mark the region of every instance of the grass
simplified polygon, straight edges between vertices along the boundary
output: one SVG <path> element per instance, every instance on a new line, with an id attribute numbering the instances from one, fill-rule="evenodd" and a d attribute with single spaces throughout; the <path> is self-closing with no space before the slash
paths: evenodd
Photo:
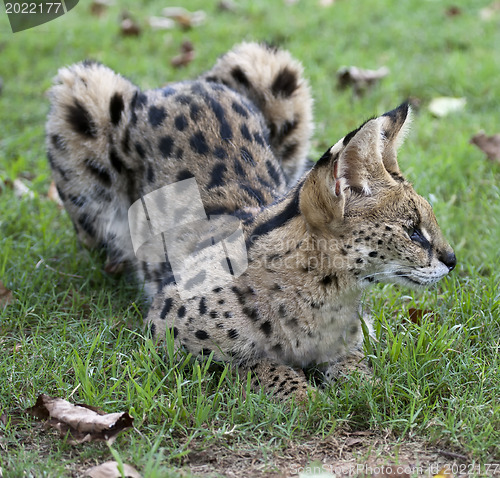
<path id="1" fill-rule="evenodd" d="M 299 447 L 308 440 L 333 438 L 345 431 L 375 430 L 401 441 L 416 440 L 466 456 L 468 464 L 500 463 L 500 266 L 500 168 L 467 142 L 480 128 L 491 134 L 498 132 L 500 57 L 495 52 L 500 42 L 499 17 L 481 22 L 478 11 L 489 2 L 460 1 L 460 15 L 448 16 L 445 3 L 416 0 L 361 2 L 342 0 L 325 9 L 315 1 L 286 5 L 280 1 L 240 2 L 236 12 L 218 12 L 214 2 L 191 0 L 182 3 L 192 10 L 206 9 L 208 22 L 192 30 L 152 31 L 145 28 L 140 38 L 120 36 L 117 20 L 124 6 L 143 24 L 149 15 L 158 15 L 165 2 L 125 0 L 99 18 L 90 15 L 87 2 L 82 2 L 63 18 L 13 36 L 3 11 L 0 15 L 0 75 L 4 83 L 0 98 L 0 280 L 15 293 L 16 302 L 0 311 L 0 413 L 8 417 L 0 426 L 0 466 L 5 476 L 78 476 L 83 468 L 117 457 L 134 465 L 147 477 L 180 476 L 194 459 L 213 449 L 240 457 L 243 449 L 271 472 L 277 455 Z M 137 290 L 126 278 L 111 278 L 102 272 L 102 258 L 78 247 L 68 216 L 45 197 L 51 177 L 44 153 L 44 123 L 48 108 L 44 94 L 59 66 L 90 57 L 106 63 L 145 88 L 193 76 L 208 68 L 219 55 L 241 40 L 263 40 L 283 45 L 302 61 L 316 100 L 316 131 L 312 154 L 316 156 L 371 115 L 388 111 L 410 96 L 421 100 L 412 131 L 400 154 L 400 166 L 421 194 L 430 198 L 443 231 L 457 253 L 459 264 L 452 276 L 428 291 L 413 292 L 388 286 L 376 288 L 364 298 L 376 317 L 377 339 L 368 348 L 380 383 L 370 384 L 355 377 L 337 390 L 325 390 L 304 415 L 271 401 L 267 396 L 248 393 L 231 368 L 214 368 L 154 350 L 142 334 L 141 323 L 146 309 Z M 40 392 L 97 406 L 108 412 L 130 411 L 137 430 L 121 435 L 111 449 L 100 443 L 74 448 L 17 411 L 32 405 Z M 371 68 L 387 65 L 392 73 L 361 99 L 335 88 L 335 73 L 343 64 Z M 425 106 L 436 96 L 467 97 L 466 110 L 439 120 L 431 116 Z M 192 40 L 198 56 L 185 69 L 174 70 L 169 64 L 184 39 Z M 19 177 L 35 192 L 35 199 L 17 198 L 8 183 Z M 408 320 L 408 307 L 433 311 L 418 324 Z"/>

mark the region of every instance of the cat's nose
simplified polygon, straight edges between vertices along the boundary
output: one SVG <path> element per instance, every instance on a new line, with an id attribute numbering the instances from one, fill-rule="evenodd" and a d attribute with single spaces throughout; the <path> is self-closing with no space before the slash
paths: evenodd
<path id="1" fill-rule="evenodd" d="M 442 252 L 439 257 L 440 261 L 447 266 L 450 272 L 455 268 L 457 261 L 454 252 Z"/>

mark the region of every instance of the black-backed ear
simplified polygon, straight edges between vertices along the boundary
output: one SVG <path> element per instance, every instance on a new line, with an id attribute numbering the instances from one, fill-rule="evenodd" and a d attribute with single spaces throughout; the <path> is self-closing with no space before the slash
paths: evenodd
<path id="1" fill-rule="evenodd" d="M 409 131 L 411 120 L 411 109 L 407 101 L 395 109 L 388 112 L 382 115 L 383 122 L 382 123 L 383 145 L 382 156 L 384 165 L 387 171 L 392 174 L 399 174 L 400 172 L 397 160 L 397 151 L 402 144 Z"/>

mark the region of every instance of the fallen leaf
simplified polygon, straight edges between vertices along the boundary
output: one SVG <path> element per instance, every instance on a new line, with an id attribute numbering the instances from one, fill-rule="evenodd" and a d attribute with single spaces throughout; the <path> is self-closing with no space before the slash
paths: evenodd
<path id="1" fill-rule="evenodd" d="M 217 5 L 217 9 L 220 11 L 226 11 L 233 12 L 237 11 L 238 7 L 234 1 L 230 0 L 221 0 Z"/>
<path id="2" fill-rule="evenodd" d="M 363 69 L 353 66 L 350 67 L 344 67 L 337 71 L 337 77 L 339 88 L 344 89 L 350 86 L 352 87 L 356 95 L 361 95 L 370 87 L 374 85 L 390 73 L 388 67 L 382 67 L 376 70 L 369 70 Z"/>
<path id="3" fill-rule="evenodd" d="M 485 153 L 486 153 L 488 159 L 496 162 L 500 163 L 500 134 L 496 134 L 491 136 L 487 136 L 482 130 L 471 138 L 470 143 L 475 145 Z"/>
<path id="4" fill-rule="evenodd" d="M 335 2 L 335 0 L 320 0 L 319 3 L 320 6 L 323 7 L 328 7 L 334 4 Z"/>
<path id="5" fill-rule="evenodd" d="M 175 27 L 175 21 L 169 18 L 151 16 L 153 17 L 149 17 L 148 22 L 151 27 L 152 28 L 156 30 L 162 30 L 171 29 Z"/>
<path id="6" fill-rule="evenodd" d="M 38 398 L 34 406 L 25 411 L 36 418 L 48 420 L 48 425 L 56 429 L 60 432 L 61 437 L 68 435 L 68 443 L 74 445 L 89 441 L 106 441 L 113 442 L 116 438 L 117 434 L 126 429 L 132 426 L 133 419 L 127 412 L 104 414 L 84 404 L 74 405 L 63 399 L 49 397 L 42 393 Z"/>
<path id="7" fill-rule="evenodd" d="M 479 12 L 480 19 L 484 21 L 487 21 L 491 19 L 495 16 L 500 12 L 500 1 L 495 1 L 492 3 L 487 7 L 482 8 Z"/>
<path id="8" fill-rule="evenodd" d="M 460 15 L 462 12 L 462 11 L 458 6 L 454 5 L 449 7 L 448 7 L 445 12 L 445 15 L 449 17 L 452 17 Z"/>
<path id="9" fill-rule="evenodd" d="M 16 300 L 13 296 L 12 291 L 6 288 L 2 282 L 1 280 L 0 283 L 0 307 L 5 307 L 11 304 Z"/>
<path id="10" fill-rule="evenodd" d="M 91 14 L 95 16 L 100 17 L 106 12 L 109 7 L 115 3 L 111 0 L 93 0 L 90 5 L 90 10 Z"/>
<path id="11" fill-rule="evenodd" d="M 437 97 L 432 100 L 429 104 L 428 109 L 434 116 L 439 117 L 443 117 L 453 113 L 461 111 L 465 108 L 466 102 L 466 98 L 442 97 Z"/>
<path id="12" fill-rule="evenodd" d="M 56 186 L 54 181 L 52 181 L 49 187 L 48 191 L 47 196 L 51 201 L 55 202 L 58 206 L 62 208 L 63 207 L 63 203 L 60 197 Z"/>
<path id="13" fill-rule="evenodd" d="M 12 183 L 14 191 L 15 196 L 20 199 L 22 198 L 26 198 L 33 199 L 35 195 L 34 196 L 34 192 L 19 179 L 17 178 Z"/>
<path id="14" fill-rule="evenodd" d="M 0 416 L 0 422 L 2 425 L 6 425 L 7 423 L 7 417 L 3 412 Z"/>
<path id="15" fill-rule="evenodd" d="M 409 320 L 413 323 L 420 325 L 422 321 L 423 317 L 427 315 L 433 320 L 435 319 L 435 315 L 433 311 L 431 310 L 425 310 L 413 308 L 409 308 L 408 312 Z"/>
<path id="16" fill-rule="evenodd" d="M 361 438 L 347 438 L 345 442 L 345 446 L 347 447 L 351 447 L 358 444 L 364 443 L 365 440 Z"/>
<path id="17" fill-rule="evenodd" d="M 97 466 L 87 469 L 84 473 L 84 477 L 97 478 L 119 478 L 123 476 L 132 478 L 142 478 L 135 468 L 127 464 L 123 464 L 123 475 L 119 470 L 119 464 L 115 461 L 109 461 Z"/>
<path id="18" fill-rule="evenodd" d="M 194 46 L 190 41 L 187 40 L 182 43 L 181 48 L 181 53 L 171 59 L 171 65 L 175 67 L 182 67 L 187 65 L 194 59 L 195 55 Z"/>
<path id="19" fill-rule="evenodd" d="M 162 14 L 165 17 L 173 19 L 178 25 L 185 29 L 189 29 L 200 25 L 205 22 L 206 18 L 206 14 L 204 11 L 200 10 L 193 12 L 191 12 L 186 9 L 182 7 L 177 7 L 168 7 L 163 9 Z"/>
<path id="20" fill-rule="evenodd" d="M 121 34 L 125 36 L 139 36 L 142 30 L 138 23 L 134 20 L 128 11 L 124 10 L 121 15 Z"/>

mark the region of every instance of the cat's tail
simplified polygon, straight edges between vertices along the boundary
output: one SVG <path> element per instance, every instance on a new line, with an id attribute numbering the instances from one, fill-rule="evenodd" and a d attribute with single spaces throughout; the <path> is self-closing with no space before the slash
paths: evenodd
<path id="1" fill-rule="evenodd" d="M 127 154 L 129 147 L 127 135 L 133 101 L 140 93 L 132 83 L 99 63 L 85 61 L 68 67 L 60 69 L 49 92 L 51 106 L 46 125 L 46 144 L 48 158 L 59 194 L 73 222 L 79 238 L 84 245 L 95 248 L 103 247 L 107 249 L 109 268 L 126 259 L 130 246 L 127 213 L 134 196 L 134 164 L 128 164 L 134 159 Z"/>
<path id="2" fill-rule="evenodd" d="M 303 69 L 300 63 L 291 56 L 289 52 L 258 43 L 242 43 L 221 57 L 210 71 L 203 75 L 204 80 L 219 82 L 226 85 L 247 97 L 262 111 L 270 133 L 270 145 L 276 157 L 280 160 L 290 185 L 299 178 L 305 168 L 310 139 L 313 129 L 312 116 L 312 107 L 313 103 L 308 83 L 303 76 Z"/>

